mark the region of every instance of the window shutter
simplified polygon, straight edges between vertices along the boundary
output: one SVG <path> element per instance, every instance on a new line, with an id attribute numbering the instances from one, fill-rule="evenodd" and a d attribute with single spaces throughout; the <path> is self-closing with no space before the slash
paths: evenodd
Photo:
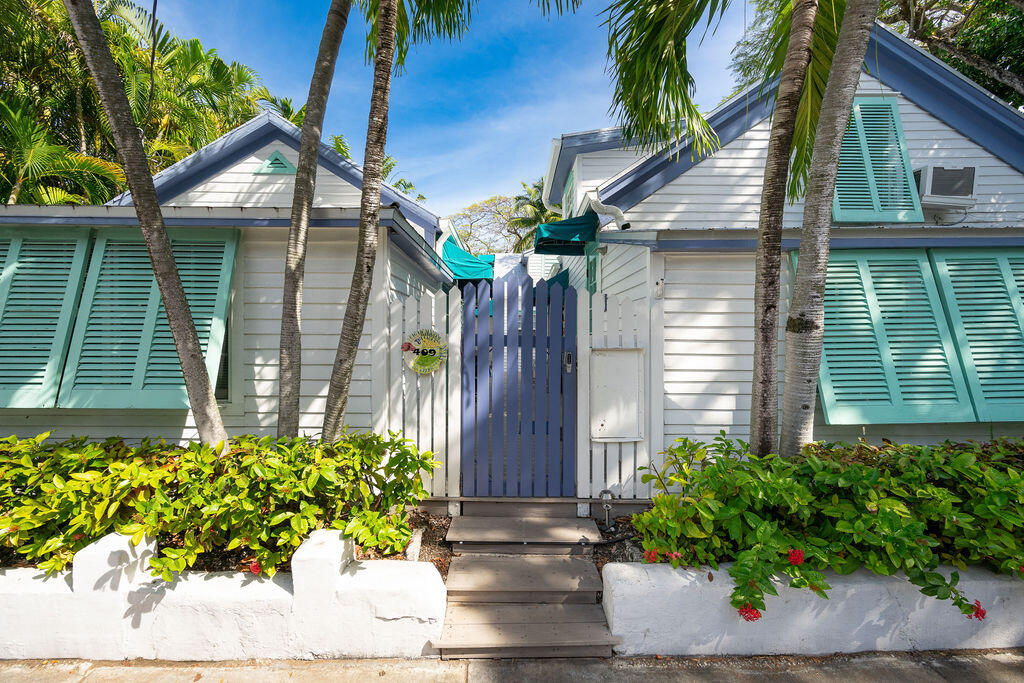
<path id="1" fill-rule="evenodd" d="M 930 253 L 959 348 L 964 370 L 979 421 L 1024 421 L 1024 249 L 1006 249 L 997 251 L 937 249 Z"/>
<path id="2" fill-rule="evenodd" d="M 151 409 L 189 408 L 179 362 L 144 241 L 136 229 L 107 229 L 98 231 L 59 398 L 60 408 L 128 408 Z M 224 338 L 237 236 L 237 231 L 216 229 L 168 230 L 177 265 L 204 352 L 212 384 L 216 385 Z"/>
<path id="3" fill-rule="evenodd" d="M 825 300 L 825 329 L 820 381 L 823 409 L 827 424 L 970 422 L 976 419 L 927 257 L 923 250 L 842 251 L 833 251 L 829 261 Z"/>
<path id="4" fill-rule="evenodd" d="M 840 153 L 833 208 L 833 219 L 837 222 L 886 222 L 923 222 L 923 215 L 911 168 L 897 103 L 894 98 L 864 97 L 856 99 Z"/>
<path id="5" fill-rule="evenodd" d="M 55 404 L 88 252 L 90 231 L 86 228 L 11 228 L 0 230 L 0 263 L 3 267 L 0 283 L 0 408 L 52 408 Z"/>
<path id="6" fill-rule="evenodd" d="M 597 292 L 598 284 L 599 255 L 597 244 L 589 241 L 585 247 L 586 284 L 585 284 L 586 290 L 592 294 Z"/>

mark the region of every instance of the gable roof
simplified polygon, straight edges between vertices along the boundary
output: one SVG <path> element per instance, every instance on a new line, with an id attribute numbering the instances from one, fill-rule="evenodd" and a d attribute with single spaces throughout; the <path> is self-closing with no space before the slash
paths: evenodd
<path id="1" fill-rule="evenodd" d="M 557 204 L 561 202 L 563 190 L 576 155 L 617 148 L 622 145 L 621 129 L 617 127 L 563 134 L 560 138 L 553 140 L 548 170 L 544 177 L 544 187 L 545 201 L 550 204 Z"/>
<path id="2" fill-rule="evenodd" d="M 272 142 L 278 141 L 298 152 L 301 129 L 274 112 L 265 111 L 155 175 L 154 180 L 159 201 L 163 203 L 219 173 L 246 156 Z M 382 184 L 381 205 L 386 206 L 396 203 L 405 217 L 424 230 L 429 243 L 433 243 L 439 217 L 421 204 L 387 184 Z M 321 142 L 319 146 L 319 164 L 358 189 L 362 184 L 362 168 Z M 128 191 L 110 200 L 109 205 L 132 205 L 132 198 Z"/>
<path id="3" fill-rule="evenodd" d="M 865 70 L 883 83 L 1020 172 L 1024 173 L 1024 116 L 948 65 L 877 21 L 865 54 Z M 701 161 L 706 157 L 695 155 L 689 141 L 684 139 L 664 151 L 653 154 L 634 164 L 597 188 L 601 201 L 625 211 L 629 209 Z M 723 146 L 771 115 L 775 85 L 763 88 L 758 85 L 734 97 L 715 110 L 708 118 Z M 559 163 L 571 168 L 572 157 L 566 162 L 559 158 Z M 616 143 L 606 142 L 611 146 L 622 145 L 620 134 Z"/>

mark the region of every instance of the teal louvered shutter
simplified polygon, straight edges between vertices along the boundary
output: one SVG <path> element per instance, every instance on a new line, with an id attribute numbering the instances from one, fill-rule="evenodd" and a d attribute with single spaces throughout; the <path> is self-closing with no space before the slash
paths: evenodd
<path id="1" fill-rule="evenodd" d="M 820 387 L 824 415 L 828 424 L 882 424 L 975 421 L 975 416 L 925 250 L 841 251 L 833 251 L 829 261 L 825 298 L 825 325 Z"/>
<path id="2" fill-rule="evenodd" d="M 833 219 L 837 222 L 872 223 L 923 222 L 923 215 L 908 153 L 896 98 L 858 97 L 855 102 L 849 124 L 841 147 L 833 207 Z"/>
<path id="3" fill-rule="evenodd" d="M 4 266 L 0 282 L 0 408 L 52 408 L 55 404 L 89 247 L 90 231 L 86 228 L 0 228 L 0 262 Z"/>
<path id="4" fill-rule="evenodd" d="M 977 415 L 980 421 L 1024 421 L 1024 249 L 979 250 L 967 249 L 935 249 L 930 254 L 958 347 Z"/>
<path id="5" fill-rule="evenodd" d="M 129 229 L 105 229 L 99 231 L 83 293 L 58 403 L 63 408 L 123 408 L 156 409 L 188 408 L 188 401 L 177 355 L 145 244 L 139 231 Z M 177 265 L 204 352 L 211 381 L 216 384 L 224 338 L 238 231 L 217 229 L 169 229 Z"/>

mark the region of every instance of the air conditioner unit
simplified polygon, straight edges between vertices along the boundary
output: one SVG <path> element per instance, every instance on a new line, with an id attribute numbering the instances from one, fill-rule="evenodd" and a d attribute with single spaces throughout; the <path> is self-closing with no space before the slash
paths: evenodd
<path id="1" fill-rule="evenodd" d="M 950 168 L 939 166 L 927 166 L 914 171 L 914 174 L 920 197 L 921 204 L 923 208 L 945 209 L 968 208 L 974 206 L 976 202 L 974 194 L 975 188 L 976 167 L 968 166 L 957 168 Z"/>

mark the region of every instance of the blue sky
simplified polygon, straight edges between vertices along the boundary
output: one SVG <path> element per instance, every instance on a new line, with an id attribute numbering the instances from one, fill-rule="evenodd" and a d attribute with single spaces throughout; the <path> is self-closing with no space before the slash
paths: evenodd
<path id="1" fill-rule="evenodd" d="M 534 3 L 482 0 L 467 35 L 457 44 L 441 42 L 414 47 L 409 56 L 406 71 L 392 83 L 388 152 L 397 157 L 399 173 L 413 181 L 431 209 L 443 215 L 496 194 L 515 194 L 520 181 L 539 178 L 544 172 L 552 138 L 564 133 L 614 125 L 608 114 L 612 82 L 605 72 L 607 36 L 601 13 L 607 4 L 586 2 L 575 15 L 545 20 Z M 199 37 L 207 48 L 217 48 L 224 59 L 241 61 L 257 70 L 270 91 L 303 103 L 329 2 L 325 0 L 278 1 L 256 0 L 165 0 L 158 5 L 160 19 L 178 35 Z M 325 121 L 325 135 L 342 132 L 348 140 L 358 163 L 362 158 L 372 74 L 363 57 L 365 26 L 354 9 L 342 46 Z M 715 107 L 733 88 L 727 67 L 732 49 L 754 11 L 735 2 L 715 34 L 690 47 L 691 68 L 696 77 L 698 102 L 704 111 Z"/>

